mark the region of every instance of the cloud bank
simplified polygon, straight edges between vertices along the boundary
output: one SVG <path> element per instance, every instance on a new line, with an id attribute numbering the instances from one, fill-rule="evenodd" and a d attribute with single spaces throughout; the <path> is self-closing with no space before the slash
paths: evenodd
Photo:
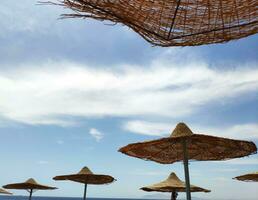
<path id="1" fill-rule="evenodd" d="M 258 139 L 258 124 L 254 123 L 249 123 L 251 124 L 239 124 L 231 126 L 217 128 L 219 127 L 209 127 L 201 126 L 193 124 L 189 125 L 190 129 L 195 133 L 199 133 L 204 134 L 219 136 L 242 139 Z M 123 129 L 125 130 L 133 133 L 152 136 L 162 136 L 166 137 L 169 136 L 173 129 L 175 128 L 176 124 L 153 122 L 137 120 L 132 120 L 125 123 L 124 122 Z"/>
<path id="2" fill-rule="evenodd" d="M 209 68 L 207 64 L 200 62 L 192 62 L 184 66 L 173 63 L 168 63 L 161 59 L 155 59 L 149 68 L 143 68 L 128 65 L 120 66 L 120 69 L 116 68 L 106 69 L 108 68 L 94 69 L 91 67 L 74 63 L 64 62 L 49 62 L 39 66 L 22 66 L 17 69 L 0 71 L 0 119 L 14 121 L 29 124 L 53 124 L 62 126 L 75 124 L 67 118 L 75 116 L 84 117 L 99 117 L 112 116 L 117 117 L 140 116 L 158 116 L 174 118 L 188 116 L 201 109 L 206 105 L 213 102 L 224 103 L 233 98 L 244 98 L 246 94 L 257 91 L 258 87 L 258 68 L 254 63 L 247 67 L 231 69 L 226 70 Z M 163 129 L 163 124 L 156 124 L 157 134 Z"/>

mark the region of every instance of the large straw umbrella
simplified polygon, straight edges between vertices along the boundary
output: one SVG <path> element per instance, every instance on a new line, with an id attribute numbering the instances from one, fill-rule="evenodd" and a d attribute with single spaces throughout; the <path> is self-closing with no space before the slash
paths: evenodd
<path id="1" fill-rule="evenodd" d="M 5 190 L 4 189 L 0 188 L 0 193 L 3 194 L 10 194 L 8 195 L 12 194 L 12 193 Z"/>
<path id="2" fill-rule="evenodd" d="M 84 191 L 83 200 L 85 200 L 86 199 L 87 185 L 90 184 L 98 185 L 111 183 L 112 182 L 115 180 L 112 176 L 99 174 L 93 174 L 93 172 L 87 167 L 83 167 L 78 173 L 74 174 L 57 176 L 52 179 L 57 180 L 67 180 L 76 182 L 84 184 Z"/>
<path id="3" fill-rule="evenodd" d="M 253 172 L 255 173 L 250 173 L 243 175 L 235 177 L 234 179 L 241 181 L 252 182 L 258 182 L 258 172 Z"/>
<path id="4" fill-rule="evenodd" d="M 149 42 L 154 45 L 163 46 L 190 46 L 215 43 L 220 43 L 249 36 L 258 32 L 258 23 L 257 0 L 180 0 L 128 0 L 124 1 L 118 0 L 107 1 L 101 0 L 50 0 L 54 4 L 63 6 L 72 10 L 72 13 L 63 15 L 63 17 L 82 18 L 92 18 L 98 20 L 108 20 L 117 23 L 121 23 L 131 28 Z"/>
<path id="5" fill-rule="evenodd" d="M 159 192 L 167 192 L 171 193 L 171 200 L 176 200 L 178 191 L 179 192 L 185 192 L 185 189 L 186 187 L 184 182 L 180 180 L 174 172 L 172 172 L 167 179 L 163 181 L 149 186 L 143 187 L 141 189 L 148 192 L 154 192 L 152 191 Z M 204 192 L 206 193 L 211 191 L 197 186 L 191 185 L 190 187 L 190 191 L 193 192 Z"/>
<path id="6" fill-rule="evenodd" d="M 8 189 L 27 190 L 29 193 L 29 200 L 31 200 L 32 194 L 34 191 L 39 190 L 50 190 L 57 189 L 56 187 L 46 186 L 48 185 L 43 185 L 38 183 L 32 178 L 28 179 L 27 181 L 19 183 L 8 184 L 3 186 L 3 188 Z"/>
<path id="7" fill-rule="evenodd" d="M 163 164 L 170 164 L 179 161 L 183 160 L 184 164 L 185 177 L 187 197 L 187 200 L 191 200 L 190 187 L 189 171 L 188 166 L 188 161 L 191 160 L 205 161 L 208 160 L 224 160 L 241 157 L 256 153 L 257 149 L 254 143 L 246 141 L 240 140 L 236 140 L 200 134 L 195 134 L 183 123 L 179 123 L 173 131 L 170 137 L 163 138 L 155 140 L 131 144 L 121 148 L 119 151 L 130 156 L 140 158 L 146 160 L 151 160 Z"/>

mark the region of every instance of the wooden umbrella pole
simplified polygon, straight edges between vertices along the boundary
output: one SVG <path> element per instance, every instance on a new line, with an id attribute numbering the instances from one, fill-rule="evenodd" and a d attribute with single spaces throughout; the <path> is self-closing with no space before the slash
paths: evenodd
<path id="1" fill-rule="evenodd" d="M 86 200 L 86 196 L 87 188 L 87 184 L 85 182 L 84 187 L 84 193 L 83 200 Z"/>
<path id="2" fill-rule="evenodd" d="M 171 194 L 171 200 L 176 200 L 177 196 L 177 192 L 173 191 Z"/>
<path id="3" fill-rule="evenodd" d="M 185 176 L 186 190 L 187 200 L 191 200 L 190 185 L 189 171 L 188 164 L 188 156 L 187 141 L 185 140 L 183 141 L 183 145 L 184 161 L 184 168 Z"/>
<path id="4" fill-rule="evenodd" d="M 30 192 L 29 196 L 29 200 L 31 200 L 33 191 L 33 189 L 30 189 L 29 194 Z"/>

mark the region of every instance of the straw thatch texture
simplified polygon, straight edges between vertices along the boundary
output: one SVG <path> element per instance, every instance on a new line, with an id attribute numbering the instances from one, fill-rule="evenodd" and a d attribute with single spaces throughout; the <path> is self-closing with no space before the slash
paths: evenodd
<path id="1" fill-rule="evenodd" d="M 156 191 L 157 192 L 185 192 L 186 188 L 185 183 L 178 178 L 175 173 L 171 173 L 167 179 L 159 183 L 154 184 L 149 186 L 143 187 L 141 189 L 148 192 Z M 209 192 L 211 191 L 197 186 L 191 185 L 190 187 L 190 191 L 193 192 Z"/>
<path id="2" fill-rule="evenodd" d="M 251 173 L 235 177 L 234 179 L 236 179 L 241 181 L 252 182 L 250 181 L 257 182 L 258 182 L 258 172 L 253 172 L 255 173 Z"/>
<path id="3" fill-rule="evenodd" d="M 256 145 L 252 142 L 237 140 L 229 139 L 225 138 L 199 134 L 193 134 L 189 128 L 183 123 L 179 123 L 173 132 L 170 137 L 149 141 L 137 143 L 130 144 L 126 146 L 121 148 L 119 151 L 128 155 L 142 159 L 155 161 L 164 164 L 168 164 L 184 160 L 184 155 L 182 145 L 183 140 L 187 142 L 188 154 L 189 160 L 197 160 L 201 161 L 210 160 L 225 160 L 233 158 L 238 158 L 252 154 L 256 153 L 257 151 Z"/>
<path id="4" fill-rule="evenodd" d="M 5 185 L 4 184 L 3 188 L 10 189 L 22 189 L 26 190 L 30 189 L 43 190 L 51 190 L 56 189 L 58 188 L 54 187 L 39 184 L 33 179 L 31 178 L 26 181 L 21 183 L 17 183 Z"/>
<path id="5" fill-rule="evenodd" d="M 258 4 L 258 0 L 58 0 L 53 0 L 54 4 L 63 6 L 72 9 L 75 13 L 68 14 L 64 14 L 63 17 L 86 18 L 91 18 L 99 20 L 109 20 L 116 23 L 121 23 L 131 28 L 149 42 L 154 45 L 165 46 L 192 46 L 206 44 L 226 42 L 232 40 L 242 38 L 254 34 L 258 32 L 258 13 L 257 8 Z"/>
<path id="6" fill-rule="evenodd" d="M 115 180 L 112 176 L 99 174 L 94 174 L 86 167 L 84 167 L 79 173 L 75 174 L 65 175 L 57 176 L 52 179 L 57 180 L 68 180 L 81 183 L 90 184 L 97 184 L 95 185 L 102 184 L 107 184 L 112 182 Z"/>
<path id="7" fill-rule="evenodd" d="M 0 193 L 3 194 L 12 194 L 12 193 L 5 190 L 1 188 L 0 189 Z"/>

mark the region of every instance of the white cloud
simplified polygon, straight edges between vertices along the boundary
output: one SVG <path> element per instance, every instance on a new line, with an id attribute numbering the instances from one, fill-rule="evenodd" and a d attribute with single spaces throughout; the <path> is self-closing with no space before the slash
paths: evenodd
<path id="1" fill-rule="evenodd" d="M 232 127 L 231 128 L 229 131 L 231 134 L 232 135 L 236 134 L 237 136 L 244 137 L 249 136 L 247 137 L 254 138 L 258 138 L 258 124 L 243 124 L 241 125 L 236 125 Z"/>
<path id="2" fill-rule="evenodd" d="M 7 30 L 8 31 L 16 32 L 15 31 L 19 32 L 23 31 L 28 33 L 31 32 L 38 32 L 47 33 L 47 31 L 56 20 L 58 18 L 58 14 L 60 13 L 58 8 L 54 6 L 40 6 L 36 5 L 38 1 L 36 0 L 23 0 L 23 4 L 17 4 L 15 0 L 9 0 L 7 1 L 1 1 L 0 10 L 0 24 L 2 28 L 0 31 L 0 36 L 6 34 Z"/>
<path id="3" fill-rule="evenodd" d="M 239 124 L 231 126 L 217 128 L 219 127 L 205 127 L 198 125 L 196 125 L 192 124 L 194 125 L 189 125 L 189 127 L 193 132 L 197 133 L 201 133 L 211 135 L 226 137 L 238 139 L 258 139 L 258 124 Z M 134 120 L 126 122 L 123 126 L 123 129 L 133 133 L 154 136 L 169 136 L 171 132 L 172 132 L 176 125 L 176 124 L 163 123 L 135 120 Z"/>
<path id="4" fill-rule="evenodd" d="M 98 130 L 94 128 L 91 128 L 89 132 L 89 134 L 95 138 L 98 143 L 103 137 L 103 133 L 102 133 Z"/>
<path id="5" fill-rule="evenodd" d="M 236 165 L 258 165 L 258 158 L 250 158 L 246 157 L 248 158 L 235 159 L 226 161 L 221 161 L 221 163 Z"/>
<path id="6" fill-rule="evenodd" d="M 36 163 L 42 165 L 49 164 L 49 162 L 44 160 L 41 160 Z"/>
<path id="7" fill-rule="evenodd" d="M 124 124 L 123 128 L 128 131 L 139 134 L 154 136 L 168 136 L 169 132 L 170 132 L 171 126 L 170 124 L 162 123 L 154 123 L 146 121 L 134 120 L 136 121 L 129 121 L 125 123 Z"/>
<path id="8" fill-rule="evenodd" d="M 258 68 L 253 64 L 248 67 L 239 68 L 227 70 L 210 69 L 207 64 L 194 62 L 184 66 L 176 63 L 167 63 L 161 59 L 158 59 L 153 61 L 149 68 L 142 68 L 139 66 L 120 66 L 120 70 L 93 69 L 89 67 L 71 63 L 49 62 L 39 66 L 20 66 L 17 70 L 0 71 L 0 118 L 31 124 L 41 124 L 72 125 L 75 123 L 65 119 L 66 116 L 94 117 L 113 116 L 160 116 L 174 118 L 190 115 L 207 104 L 215 101 L 223 103 L 235 97 L 242 97 L 249 92 L 255 92 L 258 88 Z"/>
<path id="9" fill-rule="evenodd" d="M 232 138 L 237 139 L 258 139 L 258 124 L 256 123 L 248 123 L 246 124 L 238 124 L 226 127 L 222 127 L 218 128 L 219 127 L 202 127 L 196 126 L 195 130 L 201 133 L 207 134 L 211 133 L 210 134 L 219 136 Z"/>

